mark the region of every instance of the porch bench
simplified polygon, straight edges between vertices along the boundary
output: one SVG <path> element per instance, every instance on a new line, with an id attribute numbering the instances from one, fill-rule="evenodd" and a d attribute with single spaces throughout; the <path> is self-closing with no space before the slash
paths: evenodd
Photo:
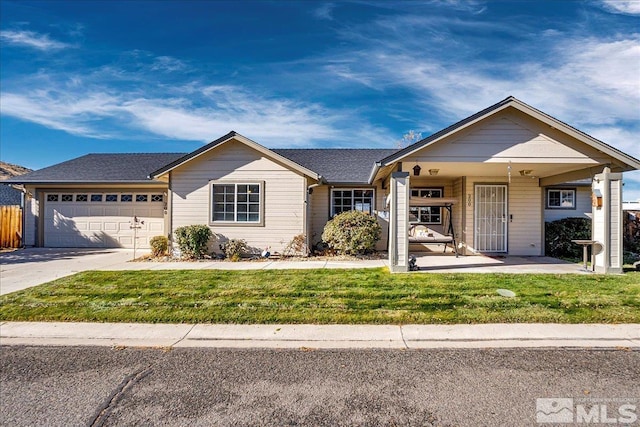
<path id="1" fill-rule="evenodd" d="M 450 243 L 457 258 L 458 256 L 455 239 L 453 235 L 446 235 L 439 233 L 423 224 L 415 224 L 410 226 L 408 239 L 409 243 L 426 244 L 444 244 L 445 246 L 443 252 L 446 252 L 447 247 Z"/>

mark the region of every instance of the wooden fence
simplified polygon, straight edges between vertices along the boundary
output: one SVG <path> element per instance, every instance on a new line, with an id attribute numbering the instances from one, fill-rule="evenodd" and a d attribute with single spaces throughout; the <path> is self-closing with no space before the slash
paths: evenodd
<path id="1" fill-rule="evenodd" d="M 16 205 L 12 205 L 8 206 L 0 206 L 0 247 L 5 248 L 19 248 L 22 244 L 22 236 L 23 232 L 22 227 L 22 210 L 20 206 Z"/>

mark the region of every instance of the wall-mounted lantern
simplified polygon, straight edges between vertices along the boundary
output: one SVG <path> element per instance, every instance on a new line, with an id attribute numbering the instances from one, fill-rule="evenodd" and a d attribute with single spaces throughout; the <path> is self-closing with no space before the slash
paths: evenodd
<path id="1" fill-rule="evenodd" d="M 421 171 L 421 167 L 418 165 L 417 165 L 413 167 L 413 172 L 414 176 L 419 176 Z"/>

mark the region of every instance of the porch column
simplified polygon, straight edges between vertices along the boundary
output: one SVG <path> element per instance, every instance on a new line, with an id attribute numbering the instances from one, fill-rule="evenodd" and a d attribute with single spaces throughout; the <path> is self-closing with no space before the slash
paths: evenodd
<path id="1" fill-rule="evenodd" d="M 597 273 L 612 274 L 618 274 L 623 272 L 623 237 L 622 194 L 622 173 L 611 173 L 610 168 L 606 167 L 601 174 L 595 175 L 592 185 L 593 194 L 592 213 L 592 240 L 602 244 L 600 249 L 596 243 L 594 269 Z"/>
<path id="2" fill-rule="evenodd" d="M 408 172 L 395 172 L 391 174 L 390 183 L 390 197 L 389 240 L 389 264 L 391 272 L 405 272 L 409 271 L 409 261 L 408 250 L 409 246 L 408 239 L 409 207 L 409 182 L 410 180 Z"/>

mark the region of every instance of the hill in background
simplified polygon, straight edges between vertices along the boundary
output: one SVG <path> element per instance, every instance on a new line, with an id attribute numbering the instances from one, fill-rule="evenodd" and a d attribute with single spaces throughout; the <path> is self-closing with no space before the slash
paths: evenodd
<path id="1" fill-rule="evenodd" d="M 8 179 L 12 177 L 25 174 L 32 171 L 31 169 L 25 167 L 4 162 L 0 161 L 0 181 Z"/>

